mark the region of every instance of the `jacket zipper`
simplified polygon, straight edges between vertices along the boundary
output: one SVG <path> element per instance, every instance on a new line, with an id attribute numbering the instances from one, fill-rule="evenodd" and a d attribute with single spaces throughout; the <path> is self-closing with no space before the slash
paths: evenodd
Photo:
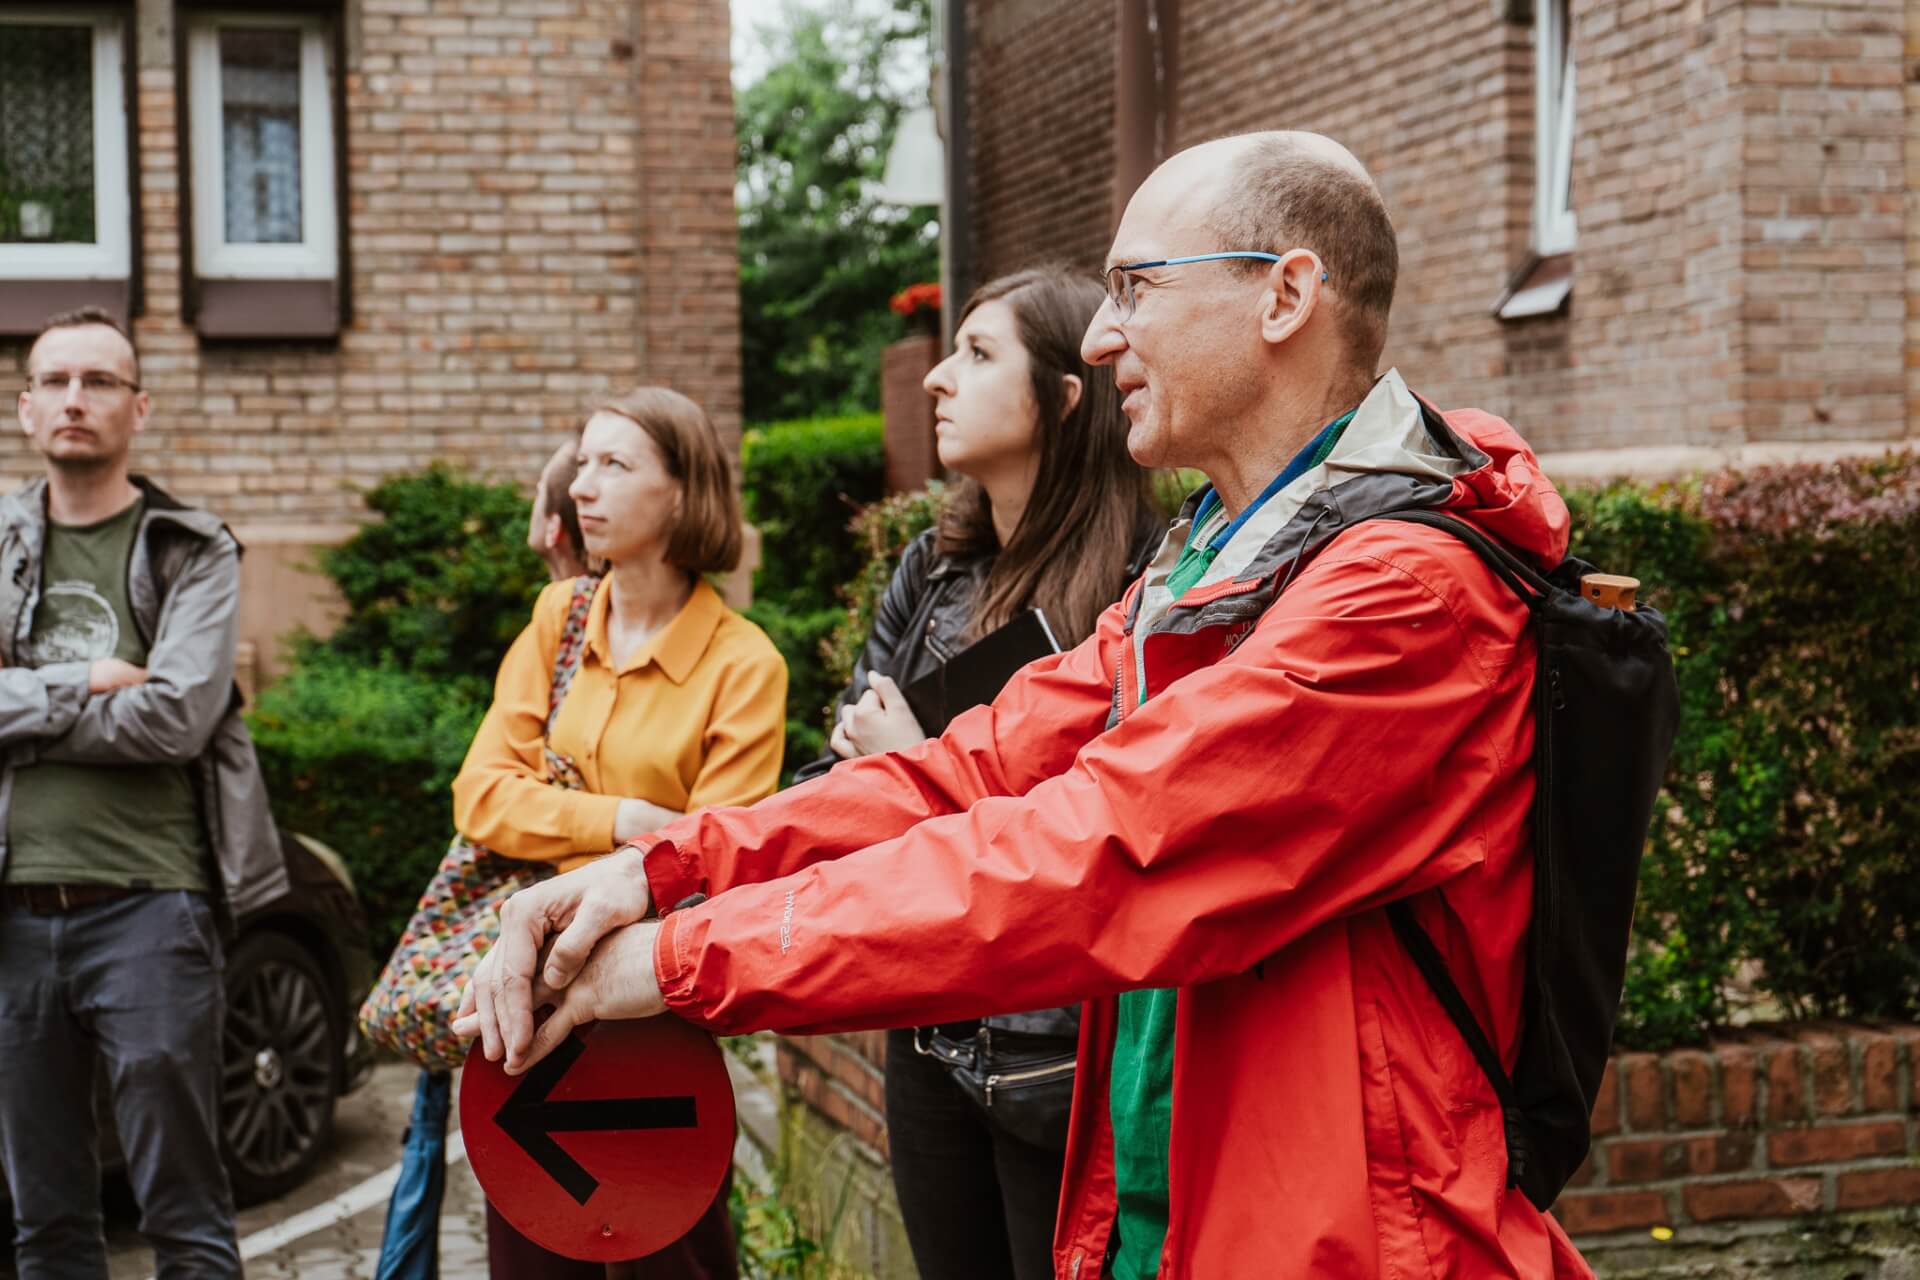
<path id="1" fill-rule="evenodd" d="M 990 1074 L 985 1081 L 985 1102 L 990 1107 L 993 1103 L 993 1094 L 996 1087 L 1023 1083 L 1068 1074 L 1074 1070 L 1077 1060 L 1071 1058 L 1063 1062 L 1016 1072 Z"/>

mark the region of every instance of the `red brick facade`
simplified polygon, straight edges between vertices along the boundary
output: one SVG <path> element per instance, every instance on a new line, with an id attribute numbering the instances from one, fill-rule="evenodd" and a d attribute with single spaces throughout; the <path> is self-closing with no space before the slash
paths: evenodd
<path id="1" fill-rule="evenodd" d="M 1177 25 L 1177 108 L 1167 116 L 1170 149 L 1225 133 L 1283 126 L 1315 129 L 1345 141 L 1378 177 L 1400 233 L 1402 271 L 1387 359 L 1442 405 L 1479 405 L 1511 417 L 1542 451 L 1631 450 L 1647 470 L 1740 455 L 1835 451 L 1912 438 L 1909 402 L 1920 395 L 1920 318 L 1909 320 L 1909 280 L 1920 276 L 1920 221 L 1907 212 L 1915 182 L 1905 154 L 1920 132 L 1903 80 L 1907 41 L 1919 39 L 1920 6 L 1908 0 L 1665 0 L 1636 4 L 1573 0 L 1571 45 L 1578 78 L 1572 201 L 1578 221 L 1572 298 L 1564 314 L 1501 322 L 1492 309 L 1530 249 L 1534 153 L 1532 3 L 1452 0 L 1308 4 L 1298 0 L 1159 0 L 1157 18 Z M 1050 257 L 1097 266 L 1113 229 L 1115 11 L 1139 0 L 975 0 L 968 5 L 973 257 L 977 279 Z"/>
<path id="2" fill-rule="evenodd" d="M 346 239 L 352 314 L 337 341 L 223 343 L 200 339 L 183 314 L 179 100 L 185 90 L 173 33 L 183 13 L 171 0 L 141 0 L 127 8 L 138 75 L 136 119 L 144 309 L 134 322 L 155 414 L 135 461 L 183 497 L 228 517 L 249 547 L 242 634 L 264 653 L 291 622 L 325 614 L 282 570 L 313 544 L 340 538 L 363 513 L 355 488 L 438 459 L 527 482 L 563 431 L 576 426 L 597 399 L 641 380 L 668 383 L 694 397 L 737 442 L 741 407 L 729 12 L 724 0 L 343 0 L 330 19 L 343 25 L 345 65 L 334 67 L 344 108 Z M 0 478 L 10 483 L 38 471 L 38 458 L 17 439 L 0 460 Z M 17 370 L 25 345 L 0 343 L 0 369 Z"/>

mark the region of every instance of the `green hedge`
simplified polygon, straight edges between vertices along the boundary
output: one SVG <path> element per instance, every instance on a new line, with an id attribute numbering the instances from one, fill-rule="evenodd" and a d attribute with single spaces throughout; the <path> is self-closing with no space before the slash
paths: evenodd
<path id="1" fill-rule="evenodd" d="M 747 518 L 757 527 L 761 541 L 761 564 L 755 576 L 755 601 L 747 615 L 767 632 L 789 664 L 785 775 L 825 749 L 825 712 L 845 680 L 831 677 L 823 661 L 823 646 L 842 615 L 838 589 L 860 571 L 864 554 L 848 534 L 848 521 L 885 492 L 884 432 L 879 414 L 774 423 L 748 430 L 743 439 L 743 491 Z"/>
<path id="2" fill-rule="evenodd" d="M 1709 1025 L 1752 1012 L 1793 1016 L 1914 1017 L 1920 1005 L 1920 696 L 1920 577 L 1911 570 L 1920 536 L 1920 455 L 1905 452 L 1876 459 L 1722 474 L 1685 486 L 1645 489 L 1622 485 L 1574 495 L 1576 553 L 1644 581 L 1643 596 L 1671 617 L 1684 720 L 1645 863 L 1621 1039 L 1650 1048 L 1697 1039 Z"/>
<path id="3" fill-rule="evenodd" d="M 396 940 L 453 834 L 450 786 L 485 709 L 485 700 L 465 696 L 454 683 L 318 652 L 262 692 L 249 720 L 276 815 L 283 826 L 314 835 L 339 851 L 348 864 L 369 917 L 375 953 L 382 958 Z"/>
<path id="4" fill-rule="evenodd" d="M 524 544 L 529 503 L 512 485 L 482 482 L 437 465 L 421 473 L 388 478 L 365 496 L 369 507 L 381 517 L 319 556 L 319 566 L 338 586 L 347 603 L 346 617 L 326 639 L 297 636 L 292 668 L 263 692 L 249 718 L 276 815 L 283 826 L 311 834 L 339 850 L 354 876 L 372 926 L 372 944 L 381 957 L 397 938 L 453 834 L 450 786 L 491 696 L 493 678 L 506 649 L 528 621 L 533 600 L 548 579 L 543 565 Z"/>
<path id="5" fill-rule="evenodd" d="M 532 602 L 549 579 L 545 564 L 525 545 L 530 502 L 511 484 L 482 482 L 437 463 L 424 472 L 388 478 L 364 496 L 368 508 L 380 518 L 361 527 L 347 542 L 320 552 L 319 567 L 338 587 L 347 605 L 346 618 L 320 646 L 340 656 L 435 677 L 462 677 L 490 688 L 500 659 L 528 620 Z"/>
<path id="6" fill-rule="evenodd" d="M 885 483 L 883 428 L 879 414 L 771 424 L 746 431 L 742 442 L 743 490 L 747 517 L 761 533 L 761 563 L 755 578 L 755 597 L 802 613 L 833 606 L 839 586 L 851 579 L 861 566 L 860 550 L 846 537 L 847 524 L 861 508 L 883 496 Z"/>

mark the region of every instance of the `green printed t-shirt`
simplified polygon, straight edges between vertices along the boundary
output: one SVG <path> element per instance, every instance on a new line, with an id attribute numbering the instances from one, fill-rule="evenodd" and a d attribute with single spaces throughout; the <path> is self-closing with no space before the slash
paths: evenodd
<path id="1" fill-rule="evenodd" d="M 207 890 L 207 844 L 187 767 L 174 764 L 81 764 L 41 761 L 15 770 L 8 806 L 9 841 L 6 880 L 15 884 L 98 884 L 165 890 Z M 123 512 L 90 526 L 48 525 L 40 595 L 19 664 L 32 667 L 113 657 L 144 666 L 149 652 L 133 617 L 127 590 L 129 561 L 145 503 L 138 499 Z"/>
<path id="2" fill-rule="evenodd" d="M 1116 1280 L 1155 1280 L 1168 1226 L 1169 1155 L 1177 989 L 1150 989 L 1123 993 L 1118 997 L 1116 1042 L 1113 1055 L 1109 1103 L 1114 1150 L 1117 1203 L 1114 1247 L 1109 1274 Z M 1184 548 L 1168 580 L 1168 590 L 1176 600 L 1198 582 L 1240 525 L 1265 501 L 1328 457 L 1354 415 L 1351 411 L 1328 424 L 1300 452 L 1238 519 L 1230 520 L 1215 495 L 1208 493 L 1197 510 Z"/>

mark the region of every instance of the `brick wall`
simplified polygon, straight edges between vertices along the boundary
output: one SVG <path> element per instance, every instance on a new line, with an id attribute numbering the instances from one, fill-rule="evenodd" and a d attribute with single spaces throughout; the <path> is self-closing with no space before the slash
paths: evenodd
<path id="1" fill-rule="evenodd" d="M 965 6 L 969 42 L 970 158 L 975 213 L 964 231 L 971 239 L 976 281 L 1041 260 L 1056 260 L 1093 268 L 1104 258 L 1110 237 L 1111 177 L 1114 166 L 1112 127 L 1116 30 L 1114 5 L 1083 0 L 975 0 Z"/>
<path id="2" fill-rule="evenodd" d="M 135 461 L 184 498 L 225 515 L 251 548 L 243 591 L 243 635 L 265 653 L 292 621 L 325 622 L 324 584 L 275 586 L 310 545 L 340 539 L 363 514 L 356 488 L 439 459 L 528 483 L 561 433 L 576 427 L 597 399 L 641 380 L 667 382 L 695 397 L 737 444 L 740 403 L 729 13 L 723 0 L 346 0 L 345 141 L 353 319 L 336 342 L 204 343 L 183 320 L 177 96 L 185 91 L 175 64 L 172 0 L 138 0 L 138 135 L 145 309 L 134 325 L 155 414 Z M 0 455 L 0 483 L 38 473 L 40 460 L 18 437 Z M 0 370 L 19 369 L 25 345 L 0 344 Z"/>
<path id="3" fill-rule="evenodd" d="M 1744 1220 L 1782 1218 L 1920 1204 L 1920 1143 L 1916 1143 L 1916 1113 L 1920 1113 L 1920 1028 L 1816 1024 L 1729 1032 L 1704 1050 L 1622 1055 L 1613 1062 L 1595 1111 L 1593 1152 L 1554 1211 L 1575 1236 Z"/>
<path id="4" fill-rule="evenodd" d="M 1920 7 L 1911 0 L 1649 0 L 1634 4 L 1576 0 L 1572 14 L 1578 93 L 1573 196 L 1580 227 L 1568 313 L 1504 323 L 1490 312 L 1529 247 L 1534 125 L 1531 26 L 1508 19 L 1530 6 L 1469 1 L 1180 0 L 1177 147 L 1248 128 L 1307 127 L 1345 141 L 1378 177 L 1400 232 L 1402 271 L 1387 359 L 1443 404 L 1476 404 L 1507 415 L 1545 452 L 1633 449 L 1642 461 L 1764 442 L 1806 445 L 1817 452 L 1912 437 L 1906 397 L 1920 394 L 1920 311 L 1908 319 L 1920 224 L 1906 149 L 1920 134 L 1902 77 L 1906 42 L 1920 50 Z M 974 0 L 970 7 L 976 268 L 983 278 L 1044 256 L 1097 265 L 1112 229 L 1108 172 L 1085 162 L 1111 152 L 1112 87 L 1093 80 L 1112 66 L 1112 0 L 1033 6 L 1014 0 Z M 1079 15 L 1079 45 L 1065 58 L 1055 40 L 1065 6 Z"/>

